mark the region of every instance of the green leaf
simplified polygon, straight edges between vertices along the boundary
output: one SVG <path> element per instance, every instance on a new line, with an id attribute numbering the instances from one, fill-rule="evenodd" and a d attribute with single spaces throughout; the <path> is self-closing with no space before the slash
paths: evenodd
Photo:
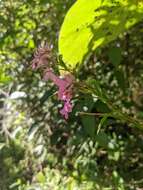
<path id="1" fill-rule="evenodd" d="M 110 110 L 107 105 L 99 100 L 95 103 L 95 105 L 97 112 L 102 113 L 109 113 L 110 111 Z"/>
<path id="2" fill-rule="evenodd" d="M 50 98 L 56 91 L 55 87 L 50 88 L 52 89 L 46 91 L 40 99 L 40 105 L 38 106 L 42 106 L 44 103 L 44 102 L 48 100 L 48 98 Z"/>
<path id="3" fill-rule="evenodd" d="M 0 150 L 2 150 L 4 148 L 5 144 L 6 143 L 0 143 Z"/>
<path id="4" fill-rule="evenodd" d="M 45 183 L 46 179 L 46 178 L 42 172 L 39 172 L 36 176 L 37 181 L 41 183 Z"/>
<path id="5" fill-rule="evenodd" d="M 81 118 L 85 132 L 91 137 L 94 137 L 96 128 L 95 116 L 85 115 L 83 116 L 81 116 Z"/>
<path id="6" fill-rule="evenodd" d="M 108 114 L 104 114 L 106 115 L 101 119 L 99 124 L 97 128 L 97 133 L 98 135 L 100 131 L 102 126 L 103 126 L 107 119 L 109 115 Z"/>
<path id="7" fill-rule="evenodd" d="M 7 74 L 6 76 L 5 69 L 6 68 L 0 68 L 0 84 L 5 84 L 3 85 L 7 84 L 12 81 L 12 77 L 8 76 Z"/>
<path id="8" fill-rule="evenodd" d="M 68 12 L 65 18 L 62 26 L 60 31 L 59 42 L 59 52 L 62 56 L 64 61 L 70 69 L 74 69 L 76 66 L 81 64 L 87 54 L 92 51 L 96 49 L 97 47 L 102 46 L 117 38 L 123 32 L 128 29 L 143 18 L 143 2 L 141 1 L 137 2 L 136 0 L 113 0 L 115 1 L 109 0 L 79 0 L 75 2 L 75 3 Z"/>
<path id="9" fill-rule="evenodd" d="M 104 96 L 103 95 L 100 85 L 98 81 L 92 78 L 88 78 L 87 83 L 87 84 L 91 86 L 95 89 L 96 89 L 96 94 L 100 97 Z"/>
<path id="10" fill-rule="evenodd" d="M 98 142 L 101 147 L 107 148 L 108 147 L 109 139 L 107 134 L 103 132 L 99 132 L 96 136 L 95 138 L 97 142 Z"/>
<path id="11" fill-rule="evenodd" d="M 108 53 L 109 59 L 114 66 L 116 67 L 121 63 L 122 57 L 121 52 L 121 48 L 115 47 L 114 48 L 110 48 Z"/>
<path id="12" fill-rule="evenodd" d="M 118 82 L 119 87 L 124 91 L 126 90 L 126 81 L 123 70 L 119 69 L 115 71 L 115 75 Z"/>

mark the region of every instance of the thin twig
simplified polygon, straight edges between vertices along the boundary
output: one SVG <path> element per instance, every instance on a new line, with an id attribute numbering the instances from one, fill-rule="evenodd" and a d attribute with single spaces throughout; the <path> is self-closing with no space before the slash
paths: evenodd
<path id="1" fill-rule="evenodd" d="M 102 116 L 100 117 L 107 115 L 109 113 L 96 113 L 82 112 L 78 112 L 78 114 L 83 115 L 96 116 Z"/>

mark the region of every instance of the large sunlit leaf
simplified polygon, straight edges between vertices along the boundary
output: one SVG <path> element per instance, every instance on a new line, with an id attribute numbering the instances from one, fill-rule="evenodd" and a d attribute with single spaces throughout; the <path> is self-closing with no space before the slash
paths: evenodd
<path id="1" fill-rule="evenodd" d="M 122 33 L 138 22 L 143 18 L 143 1 L 135 0 L 79 0 L 75 2 L 75 3 L 68 12 L 64 20 L 63 24 L 61 28 L 59 39 L 59 53 L 63 56 L 63 60 L 69 68 L 74 69 L 78 63 L 80 65 L 87 54 L 89 52 L 96 49 L 97 47 L 102 46 L 115 39 Z"/>

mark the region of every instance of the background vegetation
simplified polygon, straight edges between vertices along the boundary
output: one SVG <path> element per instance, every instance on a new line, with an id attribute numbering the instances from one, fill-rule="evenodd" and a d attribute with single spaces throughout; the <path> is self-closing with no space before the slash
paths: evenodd
<path id="1" fill-rule="evenodd" d="M 135 129 L 132 123 L 129 124 L 123 120 L 119 120 L 112 117 L 104 118 L 102 114 L 111 112 L 108 106 L 103 103 L 94 95 L 87 95 L 78 91 L 73 101 L 75 105 L 68 121 L 65 121 L 58 112 L 59 108 L 62 106 L 55 95 L 56 89 L 51 83 L 42 81 L 40 74 L 31 71 L 30 64 L 34 50 L 41 42 L 46 41 L 53 46 L 53 59 L 57 60 L 58 44 L 58 38 L 61 25 L 67 11 L 74 1 L 62 0 L 1 0 L 0 3 L 0 190 L 60 190 L 72 190 L 76 189 L 81 190 L 109 189 L 113 190 L 136 189 L 138 190 L 143 188 L 143 130 Z M 79 81 L 85 80 L 91 84 L 97 86 L 92 79 L 98 80 L 105 94 L 110 97 L 110 101 L 120 108 L 120 110 L 135 118 L 143 119 L 143 101 L 142 97 L 143 91 L 143 25 L 142 21 L 120 36 L 114 41 L 103 47 L 92 53 L 87 62 L 86 60 L 78 74 Z M 77 112 L 102 113 L 98 115 L 91 114 L 83 115 Z"/>

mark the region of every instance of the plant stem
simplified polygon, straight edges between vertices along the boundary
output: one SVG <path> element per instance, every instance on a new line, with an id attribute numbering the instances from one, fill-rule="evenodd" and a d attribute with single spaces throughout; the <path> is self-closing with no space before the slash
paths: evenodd
<path id="1" fill-rule="evenodd" d="M 137 120 L 139 119 L 134 118 L 126 113 L 123 113 L 122 110 L 121 110 L 111 102 L 107 96 L 108 95 L 103 94 L 102 90 L 101 89 L 100 87 L 101 93 L 97 92 L 95 88 L 91 87 L 84 83 L 78 83 L 77 85 L 80 90 L 85 93 L 92 94 L 96 95 L 100 101 L 101 101 L 107 105 L 111 111 L 110 116 L 114 117 L 115 118 L 125 122 L 129 124 L 133 125 L 138 128 L 142 130 L 143 130 L 143 121 Z M 92 113 L 82 112 L 78 112 L 81 114 L 90 115 L 88 114 L 103 116 L 108 113 L 103 114 L 99 113 Z"/>

